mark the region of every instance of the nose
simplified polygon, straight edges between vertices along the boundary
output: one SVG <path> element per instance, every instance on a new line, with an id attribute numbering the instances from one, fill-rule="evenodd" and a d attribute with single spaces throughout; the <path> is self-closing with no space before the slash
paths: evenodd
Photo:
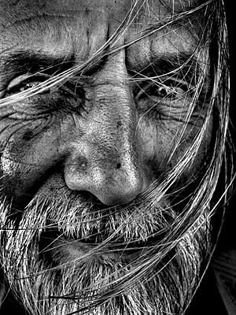
<path id="1" fill-rule="evenodd" d="M 77 149 L 74 147 L 74 156 L 65 164 L 65 182 L 69 189 L 76 191 L 83 191 L 90 192 L 104 204 L 108 206 L 122 204 L 126 204 L 136 198 L 143 188 L 143 179 L 139 168 L 136 164 L 131 152 L 126 152 L 121 156 L 118 151 L 114 152 L 105 148 L 100 151 L 96 144 L 92 144 L 88 142 L 79 142 Z"/>
<path id="2" fill-rule="evenodd" d="M 137 143 L 136 126 L 136 122 L 137 118 L 135 106 L 132 100 L 130 90 L 127 84 L 127 73 L 125 65 L 125 54 L 121 52 L 113 56 L 96 78 L 92 93 L 93 94 L 92 109 L 85 120 L 83 130 L 83 136 L 77 136 L 78 132 L 75 129 L 73 138 L 69 142 L 69 154 L 65 164 L 65 182 L 69 189 L 76 191 L 84 191 L 89 192 L 99 199 L 103 204 L 107 205 L 126 204 L 133 200 L 145 189 L 144 182 L 146 183 L 141 165 L 139 150 Z"/>

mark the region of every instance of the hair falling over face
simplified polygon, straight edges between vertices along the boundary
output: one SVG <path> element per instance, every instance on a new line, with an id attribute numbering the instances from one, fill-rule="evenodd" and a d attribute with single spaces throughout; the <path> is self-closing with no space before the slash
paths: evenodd
<path id="1" fill-rule="evenodd" d="M 165 13 L 161 20 L 151 0 L 135 0 L 109 38 L 84 62 L 72 65 L 66 58 L 60 62 L 63 71 L 58 71 L 54 65 L 47 66 L 33 74 L 29 71 L 12 80 L 0 100 L 0 131 L 5 137 L 1 144 L 2 163 L 0 237 L 1 246 L 0 261 L 6 282 L 21 301 L 30 314 L 127 314 L 131 315 L 152 314 L 183 314 L 191 302 L 214 252 L 217 238 L 212 236 L 212 218 L 217 211 L 221 211 L 223 217 L 234 176 L 232 147 L 229 122 L 229 79 L 227 30 L 224 4 L 223 0 L 201 1 L 197 6 L 195 1 L 174 1 L 160 0 L 160 7 Z M 29 126 L 37 126 L 27 137 L 37 137 L 42 128 L 36 121 L 43 120 L 43 130 L 49 130 L 51 124 L 65 114 L 75 117 L 78 113 L 78 94 L 80 99 L 81 122 L 90 110 L 88 105 L 90 97 L 88 90 L 97 84 L 91 75 L 98 64 L 104 64 L 124 51 L 128 52 L 150 38 L 161 37 L 187 25 L 190 29 L 182 34 L 189 32 L 197 43 L 192 51 L 151 58 L 147 66 L 129 70 L 126 80 L 119 83 L 122 88 L 126 83 L 132 90 L 133 102 L 138 110 L 138 120 L 135 129 L 135 136 L 140 134 L 144 137 L 157 138 L 163 128 L 174 140 L 161 167 L 153 166 L 155 180 L 133 200 L 127 204 L 106 206 L 94 198 L 87 198 L 87 194 L 78 194 L 66 187 L 57 168 L 53 181 L 47 181 L 47 170 L 42 187 L 38 185 L 32 198 L 19 210 L 15 205 L 14 196 L 9 195 L 5 186 L 11 176 L 8 165 L 25 163 L 26 170 L 32 166 L 37 171 L 36 159 L 18 162 L 20 149 L 12 156 L 8 155 L 8 146 L 13 136 Z M 142 23 L 146 26 L 142 28 L 138 36 L 122 41 L 129 29 Z M 161 126 L 154 129 L 153 116 Z M 71 99 L 70 104 L 64 109 L 65 98 Z M 199 30 L 193 29 L 199 18 Z M 195 162 L 197 166 L 193 172 L 191 167 Z M 24 56 L 25 66 L 29 56 Z M 106 101 L 100 101 L 101 109 Z M 50 94 L 50 100 L 43 98 Z M 104 114 L 104 120 L 110 118 Z M 110 80 L 109 73 L 105 80 Z"/>

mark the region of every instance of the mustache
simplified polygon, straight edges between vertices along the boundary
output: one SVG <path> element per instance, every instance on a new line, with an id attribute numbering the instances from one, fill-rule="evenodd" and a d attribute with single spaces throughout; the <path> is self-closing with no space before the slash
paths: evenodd
<path id="1" fill-rule="evenodd" d="M 79 241 L 83 240 L 88 243 L 95 244 L 120 245 L 129 243 L 131 245 L 146 242 L 152 238 L 157 238 L 161 239 L 170 229 L 171 225 L 174 221 L 176 214 L 165 197 L 159 198 L 150 198 L 150 194 L 141 195 L 136 200 L 125 206 L 120 206 L 106 207 L 95 198 L 87 193 L 76 193 L 68 191 L 66 187 L 62 187 L 57 195 L 50 195 L 46 191 L 35 196 L 25 208 L 18 228 L 31 229 L 40 232 L 56 233 L 65 239 Z M 21 221 L 24 223 L 22 227 Z"/>
<path id="2" fill-rule="evenodd" d="M 153 183 L 147 191 L 130 203 L 124 206 L 117 206 L 109 207 L 105 206 L 97 199 L 90 194 L 85 192 L 74 192 L 68 190 L 59 177 L 57 177 L 43 185 L 42 187 L 23 210 L 14 209 L 14 213 L 18 214 L 17 224 L 13 225 L 11 220 L 14 216 L 10 205 L 2 207 L 5 213 L 4 217 L 8 219 L 5 222 L 10 222 L 11 228 L 18 230 L 24 230 L 31 233 L 31 239 L 43 239 L 46 245 L 43 251 L 46 251 L 53 246 L 55 247 L 55 240 L 58 240 L 57 247 L 64 246 L 64 241 L 88 243 L 99 251 L 120 252 L 129 252 L 137 249 L 141 250 L 170 252 L 175 247 L 177 242 L 181 237 L 181 225 L 176 211 L 172 208 L 170 198 L 167 199 L 166 193 L 158 183 Z M 175 237 L 174 233 L 175 229 L 180 231 L 178 234 L 179 238 Z M 183 229 L 184 234 L 187 230 L 186 225 Z M 6 223 L 5 228 L 9 228 Z M 2 205 L 7 204 L 3 202 Z"/>

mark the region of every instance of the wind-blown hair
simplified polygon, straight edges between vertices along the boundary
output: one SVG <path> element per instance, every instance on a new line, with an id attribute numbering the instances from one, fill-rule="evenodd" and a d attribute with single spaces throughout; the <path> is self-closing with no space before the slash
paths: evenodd
<path id="1" fill-rule="evenodd" d="M 222 211 L 222 220 L 228 197 L 229 190 L 234 177 L 232 147 L 229 126 L 229 83 L 228 48 L 226 18 L 223 0 L 202 1 L 201 5 L 185 7 L 183 11 L 173 12 L 171 6 L 165 20 L 149 26 L 138 38 L 121 46 L 117 45 L 121 36 L 142 12 L 148 11 L 150 5 L 148 0 L 144 1 L 134 0 L 129 12 L 118 28 L 105 44 L 88 60 L 81 65 L 77 65 L 61 73 L 55 74 L 45 81 L 25 91 L 0 99 L 0 118 L 12 117 L 17 120 L 17 113 L 22 114 L 17 106 L 18 102 L 59 86 L 70 80 L 84 80 L 89 70 L 99 60 L 116 53 L 124 47 L 128 48 L 144 38 L 156 34 L 172 25 L 182 23 L 194 16 L 204 16 L 204 28 L 196 51 L 189 57 L 188 62 L 192 62 L 196 53 L 200 55 L 202 47 L 209 47 L 209 53 L 192 94 L 192 100 L 185 116 L 175 119 L 184 119 L 183 127 L 178 133 L 179 140 L 175 142 L 169 161 L 175 153 L 183 139 L 187 124 L 194 123 L 200 123 L 201 127 L 187 150 L 176 163 L 159 179 L 151 185 L 145 193 L 124 209 L 117 207 L 91 212 L 81 216 L 80 224 L 76 221 L 74 213 L 78 212 L 76 201 L 69 195 L 66 201 L 56 201 L 58 225 L 60 226 L 60 220 L 67 215 L 67 225 L 60 228 L 67 234 L 74 233 L 73 226 L 81 224 L 80 228 L 82 235 L 76 235 L 77 238 L 86 235 L 86 223 L 94 221 L 94 226 L 99 226 L 100 222 L 109 216 L 108 230 L 112 230 L 108 238 L 104 239 L 88 256 L 107 252 L 112 245 L 115 253 L 114 239 L 126 243 L 129 251 L 133 241 L 149 239 L 150 234 L 155 243 L 150 241 L 150 246 L 143 252 L 142 256 L 135 259 L 133 264 L 125 267 L 114 267 L 112 273 L 104 276 L 109 278 L 109 282 L 105 285 L 101 276 L 97 281 L 98 285 L 93 288 L 88 282 L 87 288 L 67 296 L 50 297 L 62 301 L 83 300 L 80 311 L 85 313 L 102 304 L 112 308 L 108 302 L 112 299 L 117 299 L 118 305 L 123 293 L 136 287 L 140 290 L 145 282 L 149 282 L 154 291 L 160 286 L 166 286 L 154 279 L 154 275 L 163 274 L 162 279 L 169 278 L 175 297 L 175 303 L 183 313 L 188 306 L 213 253 L 216 240 L 212 240 L 213 247 L 210 243 L 209 234 L 204 238 L 204 242 L 199 242 L 206 230 L 211 229 L 210 220 L 217 210 Z M 213 116 L 213 134 L 207 155 L 207 159 L 197 177 L 197 183 L 190 182 L 179 188 L 179 178 L 195 159 L 206 133 Z M 24 214 L 27 223 L 27 210 L 32 210 L 33 205 L 37 204 L 35 213 L 31 215 L 28 224 L 35 228 L 34 236 L 36 241 L 40 237 L 37 231 L 38 221 L 35 227 L 33 218 L 40 217 L 40 227 L 46 227 L 49 219 L 44 216 L 45 208 L 50 215 L 50 210 L 46 200 L 33 200 Z M 180 264 L 184 263 L 176 252 L 181 252 L 192 268 L 191 273 L 187 267 L 180 276 L 179 282 L 186 283 L 182 285 L 186 299 L 178 290 L 176 280 L 171 274 L 179 269 L 177 262 L 169 272 L 166 268 L 176 258 Z M 159 86 L 165 83 L 161 74 L 150 78 L 135 72 L 129 81 L 139 85 L 143 82 L 150 82 Z M 210 82 L 207 93 L 202 97 L 202 92 L 206 77 L 206 72 L 209 72 Z M 23 110 L 26 123 L 35 118 L 28 108 Z M 196 114 L 196 107 L 202 104 L 208 105 L 200 118 Z M 174 79 L 176 73 L 186 66 L 181 60 L 179 66 L 168 74 Z M 205 257 L 201 272 L 194 268 L 195 261 L 200 259 Z M 179 194 L 182 198 L 184 189 L 189 192 L 184 201 L 175 197 Z M 140 311 L 148 306 L 134 300 L 133 305 L 140 303 Z M 142 225 L 142 219 L 146 221 L 141 232 L 136 229 Z M 174 201 L 171 205 L 165 201 L 167 196 Z M 190 241 L 192 237 L 196 239 L 195 248 Z M 56 270 L 55 266 L 49 266 L 45 273 L 50 270 Z M 49 115 L 46 111 L 37 116 L 43 117 Z M 132 225 L 129 233 L 125 228 L 127 224 Z M 6 214 L 5 205 L 3 201 L 2 212 Z M 0 262 L 4 265 L 4 255 L 3 253 Z M 175 306 L 168 306 L 170 311 L 175 310 Z M 197 252 L 197 257 L 193 259 L 193 251 Z M 168 10 L 167 1 L 162 1 Z M 161 298 L 158 304 L 166 303 Z M 188 247 L 189 252 L 185 251 L 184 245 Z M 123 296 L 123 306 L 127 302 Z M 70 210 L 65 214 L 65 207 Z M 81 262 L 88 257 L 81 257 Z M 130 310 L 130 314 L 139 314 L 134 312 Z M 219 186 L 219 178 L 223 179 Z M 124 310 L 120 310 L 120 314 L 124 314 Z M 153 230 L 148 226 L 154 226 Z M 188 291 L 192 284 L 192 290 Z"/>

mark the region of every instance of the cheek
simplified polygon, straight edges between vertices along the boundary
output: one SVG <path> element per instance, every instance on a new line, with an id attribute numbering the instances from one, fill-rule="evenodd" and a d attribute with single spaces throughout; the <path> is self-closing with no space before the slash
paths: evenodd
<path id="1" fill-rule="evenodd" d="M 37 121 L 25 123 L 21 121 L 14 123 L 11 121 L 1 121 L 0 139 L 2 148 L 1 153 L 1 160 L 2 186 L 15 196 L 23 196 L 30 188 L 34 186 L 35 181 L 42 177 L 59 159 L 57 146 L 58 138 L 58 128 L 51 128 L 48 121 L 37 120 Z"/>
<path id="2" fill-rule="evenodd" d="M 196 140 L 201 129 L 200 125 L 192 124 L 187 125 L 183 133 L 183 124 L 176 121 L 151 122 L 147 120 L 139 124 L 139 131 L 141 140 L 142 154 L 144 163 L 149 171 L 149 173 L 152 172 L 152 177 L 156 177 L 160 174 L 169 170 L 175 166 L 184 156 L 187 156 L 189 160 L 184 170 L 183 175 L 187 175 L 189 174 L 193 175 L 198 172 L 200 167 L 209 155 L 212 138 L 212 119 L 210 119 L 203 136 L 200 141 Z M 197 150 L 196 154 L 190 154 L 190 153 L 194 146 Z"/>

